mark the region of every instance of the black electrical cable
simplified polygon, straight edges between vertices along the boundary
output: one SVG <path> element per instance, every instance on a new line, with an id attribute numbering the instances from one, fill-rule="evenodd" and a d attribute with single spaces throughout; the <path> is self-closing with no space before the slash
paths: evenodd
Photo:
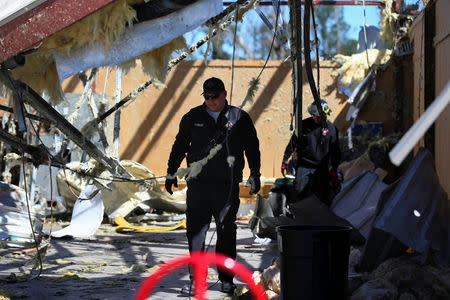
<path id="1" fill-rule="evenodd" d="M 105 178 L 90 174 L 86 172 L 81 171 L 69 168 L 63 164 L 59 164 L 58 161 L 48 148 L 43 142 L 39 134 L 35 128 L 30 117 L 30 122 L 34 132 L 38 138 L 44 149 L 47 153 L 50 162 L 53 162 L 53 166 L 61 168 L 78 174 L 84 176 L 89 177 L 95 179 L 110 181 L 115 182 L 144 182 L 149 180 L 153 180 L 161 178 L 165 178 L 167 176 L 156 176 L 138 179 L 133 179 L 120 175 L 115 175 L 113 174 L 111 178 Z"/>
<path id="2" fill-rule="evenodd" d="M 235 24 L 233 40 L 232 62 L 232 66 L 231 71 L 232 71 L 230 91 L 230 107 L 232 104 L 232 100 L 234 80 L 234 71 L 235 67 L 234 66 L 236 47 L 236 40 L 238 23 L 238 19 L 239 3 L 236 3 L 235 20 Z M 230 165 L 230 175 L 231 179 L 230 188 L 226 203 L 224 208 L 220 211 L 224 213 L 219 213 L 219 220 L 218 224 L 222 224 L 231 206 L 230 203 L 233 192 L 234 186 L 234 170 L 233 165 Z M 230 128 L 227 128 L 224 142 L 226 147 L 227 157 L 229 157 L 230 153 L 228 139 Z M 208 251 L 210 247 L 217 230 L 217 227 L 216 227 L 206 247 L 205 251 Z M 212 284 L 210 288 L 215 286 L 218 283 L 219 279 L 213 284 Z"/>
<path id="3" fill-rule="evenodd" d="M 30 200 L 28 195 L 27 186 L 25 167 L 25 153 L 26 152 L 22 151 L 22 168 L 24 184 L 24 190 L 26 198 L 27 206 L 27 211 L 33 238 L 34 241 L 37 254 L 36 253 L 39 263 L 39 269 L 38 274 L 34 277 L 32 279 L 38 278 L 42 272 L 43 269 L 42 262 L 41 254 L 39 248 L 39 244 L 37 240 L 35 231 L 34 230 L 34 226 L 31 217 Z"/>
<path id="4" fill-rule="evenodd" d="M 52 161 L 54 157 L 50 152 L 50 151 L 45 145 L 40 137 L 39 133 L 34 126 L 32 121 L 29 117 L 30 124 L 35 134 L 44 148 L 47 153 L 47 157 L 49 169 L 50 192 L 50 214 L 51 220 L 50 225 L 49 240 L 50 242 L 53 223 L 53 187 L 52 172 L 51 168 L 52 166 L 51 161 Z"/>
<path id="5" fill-rule="evenodd" d="M 325 112 L 324 114 L 321 104 L 321 100 L 316 88 L 315 84 L 311 65 L 310 46 L 310 14 L 312 7 L 312 0 L 305 0 L 304 23 L 304 47 L 305 65 L 305 69 L 308 79 L 312 94 L 313 94 L 314 102 L 317 107 L 321 121 L 322 128 L 328 128 Z"/>
<path id="6" fill-rule="evenodd" d="M 267 64 L 270 57 L 271 53 L 273 49 L 274 41 L 276 37 L 276 32 L 278 28 L 278 22 L 280 6 L 280 2 L 278 0 L 277 6 L 277 10 L 275 24 L 274 33 L 272 39 L 271 45 L 269 49 L 269 51 L 264 64 L 259 74 L 258 75 L 256 80 L 258 81 Z"/>
<path id="7" fill-rule="evenodd" d="M 311 12 L 313 24 L 314 33 L 315 43 L 316 56 L 317 72 L 317 90 L 319 98 L 320 98 L 320 65 L 319 60 L 320 62 L 319 49 L 319 42 L 317 32 L 317 28 L 315 20 L 314 8 L 312 5 L 311 10 Z"/>
<path id="8" fill-rule="evenodd" d="M 278 0 L 277 7 L 277 11 L 276 15 L 275 28 L 272 39 L 271 45 L 265 62 L 256 80 L 260 80 L 259 79 L 262 73 L 266 66 L 271 54 L 273 47 L 274 42 L 276 35 L 276 31 L 278 27 L 278 22 L 280 6 L 280 2 Z M 230 189 L 229 194 L 223 215 L 221 218 L 223 220 L 227 214 L 230 208 L 230 202 L 234 187 L 233 183 L 234 181 L 234 169 L 232 165 L 230 166 L 231 170 L 231 185 Z M 229 133 L 231 128 L 227 128 L 225 139 L 225 143 L 227 151 L 227 157 L 230 156 L 229 144 L 228 143 Z M 237 23 L 237 19 L 236 17 L 235 33 L 233 47 L 233 55 L 232 60 L 234 61 L 236 35 Z M 234 72 L 234 64 L 232 64 L 232 75 Z M 241 119 L 240 118 L 240 114 L 241 110 L 239 110 L 239 114 L 237 120 Z M 231 84 L 232 88 L 234 83 L 233 81 L 233 75 Z M 237 4 L 237 11 L 239 7 Z M 231 98 L 230 101 L 231 104 Z"/>

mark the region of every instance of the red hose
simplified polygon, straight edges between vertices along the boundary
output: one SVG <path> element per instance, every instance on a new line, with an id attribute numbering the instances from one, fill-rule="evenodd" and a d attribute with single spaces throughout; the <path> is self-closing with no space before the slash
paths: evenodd
<path id="1" fill-rule="evenodd" d="M 267 296 L 263 287 L 259 284 L 255 284 L 251 273 L 246 267 L 235 260 L 224 255 L 210 252 L 195 252 L 188 255 L 178 257 L 165 264 L 156 272 L 144 280 L 136 295 L 135 300 L 145 300 L 149 296 L 156 285 L 162 278 L 177 269 L 190 264 L 194 270 L 194 290 L 195 298 L 199 300 L 206 300 L 205 296 L 207 289 L 206 277 L 209 265 L 213 264 L 222 269 L 228 271 L 243 280 L 256 300 L 268 300 Z"/>

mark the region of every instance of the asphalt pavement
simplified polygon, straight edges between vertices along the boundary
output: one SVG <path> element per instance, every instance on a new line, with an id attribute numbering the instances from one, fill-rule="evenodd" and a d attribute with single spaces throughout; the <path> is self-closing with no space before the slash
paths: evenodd
<path id="1" fill-rule="evenodd" d="M 188 254 L 188 247 L 184 229 L 166 232 L 152 233 L 117 233 L 111 224 L 102 224 L 94 237 L 87 239 L 52 239 L 43 262 L 43 268 L 37 278 L 39 268 L 29 274 L 33 264 L 38 262 L 33 249 L 27 250 L 7 248 L 0 251 L 0 299 L 65 299 L 69 300 L 82 299 L 116 300 L 133 299 L 143 280 L 155 272 L 159 266 L 179 256 Z M 237 241 L 237 261 L 243 264 L 252 272 L 265 269 L 271 264 L 272 258 L 279 256 L 275 241 L 265 245 L 255 243 L 255 239 L 245 220 L 238 222 Z M 175 271 L 161 280 L 151 294 L 150 299 L 190 299 L 180 293 L 181 287 L 189 282 L 188 268 L 184 267 Z M 231 299 L 228 295 L 221 293 L 215 266 L 208 269 L 208 299 Z M 206 240 L 210 251 L 214 251 L 215 239 L 215 226 L 213 221 Z M 245 286 L 237 277 L 234 281 L 240 289 Z M 55 223 L 54 231 L 68 224 Z"/>

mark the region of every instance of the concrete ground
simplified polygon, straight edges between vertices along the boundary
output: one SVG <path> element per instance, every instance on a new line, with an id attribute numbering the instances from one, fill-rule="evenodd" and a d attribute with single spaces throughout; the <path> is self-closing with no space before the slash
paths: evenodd
<path id="1" fill-rule="evenodd" d="M 142 281 L 152 273 L 158 264 L 188 253 L 188 248 L 184 230 L 156 233 L 116 233 L 113 226 L 106 224 L 102 224 L 95 237 L 88 239 L 52 239 L 43 264 L 43 270 L 38 278 L 22 281 L 24 272 L 30 269 L 30 261 L 36 252 L 12 254 L 13 248 L 3 249 L 0 253 L 0 299 L 15 299 L 19 298 L 32 299 L 133 299 Z M 270 265 L 272 258 L 278 256 L 278 251 L 274 241 L 268 245 L 255 244 L 253 236 L 246 222 L 238 222 L 238 255 L 237 260 L 245 265 L 251 272 L 264 269 Z M 188 271 L 185 267 L 177 270 L 168 277 L 164 278 L 151 295 L 150 299 L 187 299 L 190 298 L 180 294 L 180 287 L 189 282 Z M 208 299 L 226 299 L 227 295 L 220 292 L 220 283 L 217 283 L 217 273 L 215 268 L 209 268 L 208 283 L 210 287 L 208 293 Z M 212 223 L 207 238 L 207 244 L 212 239 L 210 250 L 214 249 L 216 233 L 214 223 Z M 235 281 L 239 287 L 245 286 L 236 277 Z M 61 228 L 61 224 L 56 223 L 54 230 Z"/>

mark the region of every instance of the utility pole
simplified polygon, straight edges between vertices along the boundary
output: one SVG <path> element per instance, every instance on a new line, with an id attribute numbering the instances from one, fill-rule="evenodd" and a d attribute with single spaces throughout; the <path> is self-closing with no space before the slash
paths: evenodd
<path id="1" fill-rule="evenodd" d="M 302 57 L 302 42 L 301 1 L 295 0 L 290 0 L 288 1 L 290 16 L 290 21 L 291 37 L 290 41 L 291 55 L 292 69 L 294 114 L 295 126 L 295 134 L 299 137 L 301 136 L 302 128 Z"/>

